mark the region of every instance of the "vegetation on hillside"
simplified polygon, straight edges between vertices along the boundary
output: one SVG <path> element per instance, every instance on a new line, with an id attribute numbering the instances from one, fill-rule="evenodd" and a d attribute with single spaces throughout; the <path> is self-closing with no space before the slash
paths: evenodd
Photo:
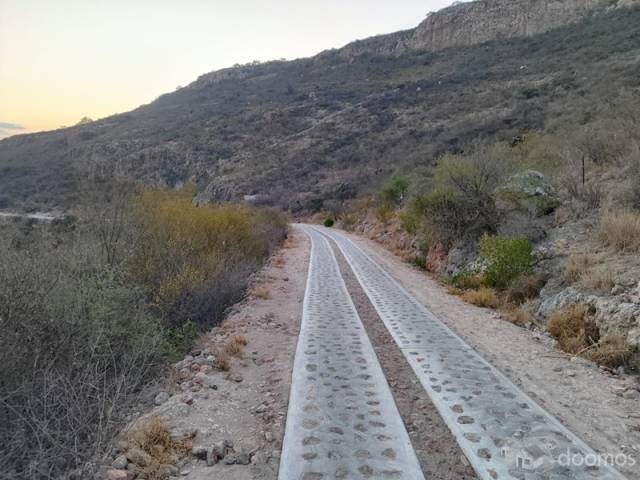
<path id="1" fill-rule="evenodd" d="M 197 183 L 201 197 L 223 200 L 261 193 L 275 204 L 293 210 L 319 210 L 378 188 L 394 171 L 418 168 L 428 169 L 444 153 L 458 154 L 470 151 L 479 136 L 490 142 L 508 141 L 524 132 L 537 130 L 550 123 L 587 123 L 596 109 L 638 88 L 640 84 L 639 65 L 633 61 L 640 49 L 640 8 L 597 14 L 586 21 L 531 38 L 501 40 L 484 45 L 432 53 L 408 52 L 399 56 L 347 55 L 340 51 L 327 51 L 313 58 L 289 62 L 275 61 L 206 75 L 190 85 L 134 111 L 73 128 L 4 140 L 0 145 L 0 203 L 12 208 L 75 204 L 75 183 L 89 174 L 115 168 L 119 173 L 157 185 L 175 186 L 191 180 Z M 586 142 L 606 136 L 607 121 L 582 134 Z M 596 158 L 606 160 L 608 150 L 599 153 L 590 148 Z M 449 203 L 448 196 L 431 200 Z"/>
<path id="2" fill-rule="evenodd" d="M 377 221 L 386 226 L 385 234 L 396 229 L 410 248 L 405 254 L 412 263 L 440 274 L 448 281 L 451 290 L 470 303 L 501 310 L 505 318 L 519 325 L 543 324 L 546 319 L 533 315 L 534 301 L 547 283 L 552 282 L 546 295 L 559 293 L 563 288 L 572 287 L 589 294 L 604 295 L 631 290 L 637 286 L 639 264 L 632 258 L 640 249 L 640 207 L 637 202 L 640 166 L 640 100 L 633 94 L 622 101 L 599 105 L 579 121 L 548 121 L 544 128 L 523 133 L 507 141 L 478 140 L 465 152 L 450 152 L 433 159 L 434 168 L 406 169 L 391 176 L 369 203 L 359 201 L 346 204 L 339 218 L 341 226 L 352 229 L 367 221 L 366 211 L 374 211 Z M 559 346 L 572 354 L 579 354 L 609 366 L 617 366 L 639 356 L 633 345 L 625 345 L 625 322 L 619 320 L 611 330 L 604 319 L 603 334 L 592 339 L 576 331 L 569 341 L 557 336 Z M 563 259 L 549 259 L 549 251 L 554 247 L 544 243 L 557 226 L 572 232 L 575 223 L 594 232 L 569 247 L 575 252 Z M 533 249 L 539 244 L 545 244 L 541 254 Z M 560 311 L 555 321 L 568 316 Z M 396 194 L 398 184 L 402 187 L 402 195 Z M 575 341 L 580 347 L 568 348 Z M 630 288 L 620 287 L 625 282 Z"/>
<path id="3" fill-rule="evenodd" d="M 286 224 L 278 214 L 245 206 L 231 205 L 193 205 L 191 189 L 174 192 L 148 190 L 134 193 L 111 186 L 103 191 L 103 203 L 91 205 L 79 220 L 68 219 L 48 225 L 22 221 L 6 221 L 0 230 L 0 356 L 3 367 L 0 372 L 0 478 L 58 478 L 63 472 L 78 469 L 79 478 L 89 478 L 91 471 L 84 464 L 105 449 L 145 383 L 159 373 L 166 362 L 186 351 L 199 328 L 219 322 L 226 307 L 241 297 L 249 277 L 286 233 Z"/>

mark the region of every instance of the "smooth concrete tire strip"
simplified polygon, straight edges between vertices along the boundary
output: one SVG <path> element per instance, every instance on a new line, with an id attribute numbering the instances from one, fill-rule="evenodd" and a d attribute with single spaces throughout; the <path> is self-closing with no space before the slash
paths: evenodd
<path id="1" fill-rule="evenodd" d="M 380 365 L 343 280 L 333 251 L 327 239 L 311 228 L 301 227 L 312 240 L 311 256 L 303 309 L 302 324 L 295 357 L 290 398 L 279 473 L 279 480 L 372 479 L 400 479 L 423 480 L 424 476 Z"/>
<path id="2" fill-rule="evenodd" d="M 492 366 L 413 297 L 390 275 L 347 237 L 330 229 L 317 229 L 334 240 L 344 255 L 370 300 L 479 476 L 488 480 L 516 479 L 537 480 L 621 480 L 625 478 L 553 417 Z"/>

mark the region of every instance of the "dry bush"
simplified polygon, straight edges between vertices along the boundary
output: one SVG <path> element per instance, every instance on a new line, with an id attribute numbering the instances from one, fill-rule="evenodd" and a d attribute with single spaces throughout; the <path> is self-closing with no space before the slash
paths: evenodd
<path id="1" fill-rule="evenodd" d="M 248 342 L 247 338 L 243 335 L 235 335 L 232 339 L 233 342 L 239 344 L 237 345 L 245 346 L 249 343 Z"/>
<path id="2" fill-rule="evenodd" d="M 599 231 L 599 237 L 604 244 L 622 252 L 631 252 L 636 253 L 640 252 L 640 213 L 626 210 L 619 211 L 610 211 L 604 212 L 600 220 Z"/>
<path id="3" fill-rule="evenodd" d="M 547 328 L 549 332 L 558 342 L 561 349 L 569 353 L 578 354 L 590 345 L 596 343 L 599 339 L 599 333 L 597 328 L 589 316 L 589 306 L 580 304 L 572 304 L 553 313 L 549 319 L 547 324 Z"/>
<path id="4" fill-rule="evenodd" d="M 508 289 L 507 294 L 507 300 L 512 303 L 519 305 L 538 296 L 540 291 L 545 286 L 545 279 L 540 275 L 525 275 L 517 278 Z"/>
<path id="5" fill-rule="evenodd" d="M 273 265 L 277 268 L 284 268 L 284 267 L 286 264 L 286 259 L 283 257 L 278 257 L 274 260 Z"/>
<path id="6" fill-rule="evenodd" d="M 379 221 L 385 224 L 389 223 L 392 219 L 395 213 L 394 205 L 384 202 L 382 202 L 377 206 L 375 211 L 376 217 Z"/>
<path id="7" fill-rule="evenodd" d="M 192 445 L 191 439 L 188 435 L 178 440 L 172 436 L 169 426 L 165 420 L 156 416 L 142 421 L 127 434 L 127 448 L 125 452 L 132 464 L 130 468 L 139 475 L 149 480 L 164 480 L 169 478 L 174 471 L 173 467 L 179 460 L 190 453 Z"/>
<path id="8" fill-rule="evenodd" d="M 590 316 L 589 306 L 583 305 L 571 305 L 560 310 L 552 315 L 547 325 L 550 334 L 556 338 L 561 349 L 568 353 L 581 356 L 602 365 L 613 367 L 621 366 L 631 358 L 633 351 L 622 336 L 616 335 L 611 335 L 601 339 L 598 327 Z"/>
<path id="9" fill-rule="evenodd" d="M 603 293 L 609 293 L 616 284 L 614 272 L 607 268 L 603 267 L 598 269 L 592 270 L 582 275 L 581 283 L 586 287 L 592 290 Z"/>
<path id="10" fill-rule="evenodd" d="M 221 320 L 227 307 L 241 298 L 250 274 L 255 271 L 287 233 L 287 225 L 282 216 L 274 212 L 243 205 L 224 204 L 197 206 L 191 201 L 195 190 L 186 188 L 179 191 L 147 190 L 140 193 L 133 203 L 134 218 L 140 231 L 140 242 L 129 263 L 129 271 L 133 280 L 149 288 L 154 302 L 169 326 L 175 327 L 187 317 L 202 326 L 209 326 Z"/>
<path id="11" fill-rule="evenodd" d="M 592 254 L 575 254 L 570 256 L 565 265 L 562 275 L 563 280 L 568 284 L 572 284 L 581 280 L 583 276 L 590 270 L 592 266 L 597 264 L 599 260 L 597 256 Z"/>
<path id="12" fill-rule="evenodd" d="M 510 307 L 505 309 L 501 312 L 504 318 L 511 323 L 523 327 L 535 322 L 535 319 L 533 315 L 529 310 L 518 307 Z"/>
<path id="13" fill-rule="evenodd" d="M 452 285 L 447 285 L 446 288 L 447 292 L 451 295 L 462 297 L 462 296 L 466 291 Z"/>
<path id="14" fill-rule="evenodd" d="M 265 287 L 259 287 L 253 290 L 253 292 L 254 296 L 260 299 L 267 300 L 271 298 L 271 293 L 269 289 Z"/>
<path id="15" fill-rule="evenodd" d="M 22 479 L 61 478 L 65 472 L 80 469 L 82 478 L 91 478 L 92 473 L 83 466 L 105 450 L 117 428 L 124 424 L 124 413 L 135 401 L 138 390 L 158 372 L 162 355 L 162 328 L 158 320 L 150 314 L 141 289 L 124 282 L 122 272 L 102 258 L 100 241 L 83 230 L 84 225 L 79 225 L 74 233 L 54 234 L 44 226 L 31 226 L 12 233 L 4 227 L 0 233 L 0 404 L 0 478 Z"/>
<path id="16" fill-rule="evenodd" d="M 223 371 L 229 371 L 231 367 L 229 356 L 227 352 L 224 349 L 222 350 L 215 351 L 213 364 L 212 366 L 218 370 Z"/>
<path id="17" fill-rule="evenodd" d="M 469 290 L 463 293 L 461 297 L 466 302 L 480 307 L 491 308 L 497 308 L 502 304 L 499 297 L 495 290 L 486 287 L 482 287 L 477 290 Z"/>
<path id="18" fill-rule="evenodd" d="M 633 349 L 627 343 L 624 337 L 620 335 L 612 335 L 604 338 L 591 349 L 587 351 L 585 356 L 596 363 L 612 368 L 616 368 L 625 364 L 629 361 L 633 354 Z"/>
<path id="19" fill-rule="evenodd" d="M 224 345 L 224 350 L 228 355 L 233 356 L 241 356 L 244 346 L 246 346 L 247 342 L 246 338 L 243 336 L 234 336 L 226 342 L 225 347 Z"/>

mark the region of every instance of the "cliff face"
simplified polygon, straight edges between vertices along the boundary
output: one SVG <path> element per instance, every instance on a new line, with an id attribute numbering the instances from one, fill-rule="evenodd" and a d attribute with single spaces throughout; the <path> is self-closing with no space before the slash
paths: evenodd
<path id="1" fill-rule="evenodd" d="M 456 4 L 431 14 L 414 30 L 369 39 L 352 43 L 341 50 L 342 55 L 351 56 L 366 53 L 400 55 L 409 51 L 437 51 L 452 47 L 461 47 L 475 45 L 502 38 L 526 37 L 546 32 L 581 20 L 596 11 L 611 8 L 630 7 L 640 4 L 640 0 L 478 0 Z"/>
<path id="2" fill-rule="evenodd" d="M 580 20 L 594 10 L 610 5 L 611 1 L 601 0 L 481 0 L 455 5 L 430 15 L 417 28 L 409 43 L 411 49 L 430 50 L 439 50 L 450 47 L 467 46 L 501 38 L 529 36 L 545 32 Z"/>

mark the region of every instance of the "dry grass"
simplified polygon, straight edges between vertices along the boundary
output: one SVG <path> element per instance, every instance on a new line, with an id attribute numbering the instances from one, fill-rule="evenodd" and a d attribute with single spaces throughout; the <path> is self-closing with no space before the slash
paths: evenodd
<path id="1" fill-rule="evenodd" d="M 586 287 L 597 292 L 604 293 L 609 293 L 616 283 L 614 272 L 604 266 L 601 268 L 592 270 L 583 275 L 581 283 Z"/>
<path id="2" fill-rule="evenodd" d="M 461 297 L 464 301 L 480 307 L 489 308 L 497 308 L 502 304 L 499 297 L 495 290 L 486 287 L 482 287 L 477 290 L 469 290 L 463 293 Z"/>
<path id="3" fill-rule="evenodd" d="M 248 343 L 248 342 L 247 338 L 243 335 L 235 335 L 232 339 L 233 342 L 237 344 L 242 346 L 246 346 Z"/>
<path id="4" fill-rule="evenodd" d="M 215 352 L 214 357 L 213 367 L 221 371 L 229 371 L 231 367 L 230 362 L 229 356 L 226 350 L 219 350 Z"/>
<path id="5" fill-rule="evenodd" d="M 616 368 L 625 364 L 629 361 L 632 356 L 633 352 L 631 348 L 626 342 L 624 337 L 620 335 L 612 335 L 604 338 L 591 349 L 587 351 L 585 356 L 596 363 L 612 368 Z"/>
<path id="6" fill-rule="evenodd" d="M 509 288 L 507 292 L 507 300 L 512 303 L 519 305 L 523 304 L 525 302 L 538 296 L 540 291 L 545 286 L 545 279 L 539 275 L 525 275 L 517 278 Z"/>
<path id="7" fill-rule="evenodd" d="M 292 249 L 296 247 L 297 243 L 293 238 L 288 236 L 284 242 L 283 243 L 283 248 L 286 249 Z"/>
<path id="8" fill-rule="evenodd" d="M 224 350 L 228 355 L 235 356 L 241 356 L 242 352 L 244 348 L 248 343 L 246 337 L 240 335 L 236 335 L 229 340 L 224 346 Z"/>
<path id="9" fill-rule="evenodd" d="M 613 368 L 623 365 L 631 358 L 633 351 L 621 335 L 610 335 L 601 339 L 599 329 L 590 316 L 589 306 L 577 304 L 566 307 L 558 311 L 551 316 L 547 325 L 549 332 L 558 342 L 559 347 L 564 351 L 571 354 L 581 356 L 602 365 Z"/>
<path id="10" fill-rule="evenodd" d="M 518 326 L 523 327 L 535 322 L 535 319 L 533 315 L 529 310 L 519 307 L 508 307 L 501 311 L 501 312 L 504 319 Z"/>
<path id="11" fill-rule="evenodd" d="M 269 289 L 265 287 L 258 287 L 253 291 L 254 296 L 260 299 L 267 300 L 271 298 L 271 293 Z"/>
<path id="12" fill-rule="evenodd" d="M 592 266 L 596 265 L 600 261 L 599 257 L 593 254 L 575 254 L 570 256 L 565 266 L 562 276 L 563 280 L 568 284 L 573 284 L 581 280 L 586 273 L 588 273 Z"/>
<path id="13" fill-rule="evenodd" d="M 603 214 L 600 220 L 599 231 L 599 237 L 604 244 L 622 252 L 640 252 L 640 213 L 628 210 L 622 210 L 620 211 L 608 211 Z"/>
<path id="14" fill-rule="evenodd" d="M 478 273 L 478 274 L 461 275 L 453 280 L 455 287 L 460 289 L 467 290 L 471 289 L 476 290 L 482 287 L 483 283 L 483 275 Z"/>
<path id="15" fill-rule="evenodd" d="M 446 285 L 446 289 L 449 294 L 461 297 L 465 292 L 466 291 L 452 285 Z"/>
<path id="16" fill-rule="evenodd" d="M 188 455 L 191 450 L 192 444 L 191 437 L 187 436 L 177 439 L 172 436 L 167 422 L 159 417 L 151 417 L 140 423 L 128 433 L 126 454 L 132 464 L 132 469 L 140 476 L 150 480 L 164 480 L 169 478 L 174 470 L 174 465 L 182 458 Z"/>
<path id="17" fill-rule="evenodd" d="M 557 340 L 560 347 L 563 351 L 573 354 L 581 354 L 585 349 L 599 341 L 599 333 L 597 327 L 589 315 L 589 307 L 581 304 L 573 304 L 555 312 L 549 319 L 547 324 L 547 328 L 550 334 Z"/>

